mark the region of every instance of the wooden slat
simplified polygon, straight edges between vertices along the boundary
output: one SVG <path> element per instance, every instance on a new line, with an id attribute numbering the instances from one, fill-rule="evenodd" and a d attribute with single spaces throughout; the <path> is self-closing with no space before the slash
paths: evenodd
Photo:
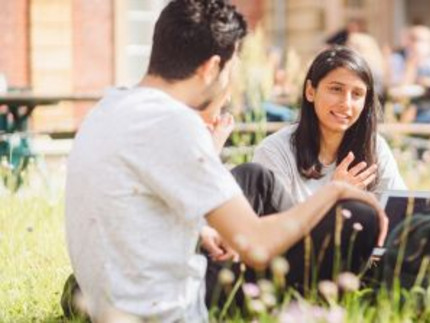
<path id="1" fill-rule="evenodd" d="M 393 134 L 393 133 L 400 134 L 411 134 L 426 135 L 430 135 L 430 124 L 403 123 L 382 123 L 378 125 L 378 131 L 382 133 Z M 279 130 L 289 124 L 282 122 L 268 122 L 266 123 L 237 123 L 235 129 L 236 131 L 251 132 L 264 131 L 270 133 L 275 132 Z"/>
<path id="2" fill-rule="evenodd" d="M 378 124 L 378 131 L 382 133 L 388 133 L 393 134 L 391 133 L 402 134 L 413 134 L 426 135 L 430 135 L 430 124 L 403 123 L 386 123 L 382 124 Z"/>

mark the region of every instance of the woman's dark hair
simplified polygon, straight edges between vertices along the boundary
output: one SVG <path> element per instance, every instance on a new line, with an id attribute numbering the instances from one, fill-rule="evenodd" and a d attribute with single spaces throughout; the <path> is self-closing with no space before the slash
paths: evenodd
<path id="1" fill-rule="evenodd" d="M 182 80 L 190 77 L 201 64 L 214 55 L 219 55 L 221 59 L 220 65 L 221 69 L 232 56 L 238 42 L 246 35 L 247 25 L 242 15 L 236 11 L 235 7 L 229 4 L 227 0 L 173 0 L 162 11 L 156 23 L 153 36 L 153 42 L 149 65 L 148 74 L 156 75 L 168 80 Z"/>
<path id="2" fill-rule="evenodd" d="M 325 77 L 332 71 L 338 68 L 344 68 L 355 73 L 367 86 L 364 108 L 356 122 L 346 131 L 338 151 L 336 163 L 337 165 L 345 158 L 349 151 L 353 151 L 355 158 L 351 167 L 364 160 L 369 166 L 377 162 L 376 151 L 376 136 L 377 116 L 379 112 L 380 105 L 374 89 L 374 82 L 370 68 L 362 57 L 356 52 L 350 49 L 343 47 L 334 47 L 320 53 L 314 60 L 309 69 L 304 81 L 300 117 L 297 128 L 291 138 L 291 142 L 296 158 L 299 173 L 306 178 L 311 179 L 317 179 L 322 177 L 322 164 L 319 160 L 320 144 L 320 139 L 321 135 L 319 121 L 314 108 L 314 104 L 306 99 L 306 84 L 309 79 L 313 88 L 317 88 L 321 80 Z M 372 188 L 376 182 L 375 180 L 368 188 Z"/>

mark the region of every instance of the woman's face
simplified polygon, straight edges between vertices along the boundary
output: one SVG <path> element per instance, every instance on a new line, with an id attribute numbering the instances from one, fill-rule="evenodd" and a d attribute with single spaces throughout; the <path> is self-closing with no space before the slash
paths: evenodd
<path id="1" fill-rule="evenodd" d="M 321 80 L 316 88 L 312 87 L 311 83 L 308 79 L 306 86 L 306 96 L 307 100 L 314 103 L 315 111 L 319 121 L 320 128 L 323 133 L 344 133 L 357 121 L 364 108 L 367 90 L 367 86 L 361 78 L 353 72 L 344 68 L 337 68 L 329 73 Z"/>

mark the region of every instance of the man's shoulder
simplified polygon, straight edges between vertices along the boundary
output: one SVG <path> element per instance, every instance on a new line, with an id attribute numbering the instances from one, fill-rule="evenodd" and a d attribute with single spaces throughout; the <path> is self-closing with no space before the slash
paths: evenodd
<path id="1" fill-rule="evenodd" d="M 191 108 L 160 90 L 147 87 L 137 87 L 130 89 L 120 89 L 115 92 L 111 93 L 111 100 L 106 100 L 106 105 L 111 106 L 118 111 L 119 115 L 128 114 L 127 121 L 130 117 L 134 121 L 138 122 L 145 126 L 152 125 L 154 129 L 158 128 L 161 130 L 171 124 L 179 125 L 184 124 L 191 126 L 194 124 L 199 124 L 199 118 L 197 113 Z"/>

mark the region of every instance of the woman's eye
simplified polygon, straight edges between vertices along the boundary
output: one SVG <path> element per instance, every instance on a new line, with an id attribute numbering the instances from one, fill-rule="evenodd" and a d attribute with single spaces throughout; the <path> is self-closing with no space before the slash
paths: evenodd
<path id="1" fill-rule="evenodd" d="M 355 91 L 354 93 L 353 91 L 353 96 L 356 98 L 360 98 L 364 96 L 364 94 L 360 91 Z"/>
<path id="2" fill-rule="evenodd" d="M 340 92 L 342 90 L 341 87 L 339 87 L 335 86 L 337 87 L 332 87 L 329 89 L 333 92 Z"/>

